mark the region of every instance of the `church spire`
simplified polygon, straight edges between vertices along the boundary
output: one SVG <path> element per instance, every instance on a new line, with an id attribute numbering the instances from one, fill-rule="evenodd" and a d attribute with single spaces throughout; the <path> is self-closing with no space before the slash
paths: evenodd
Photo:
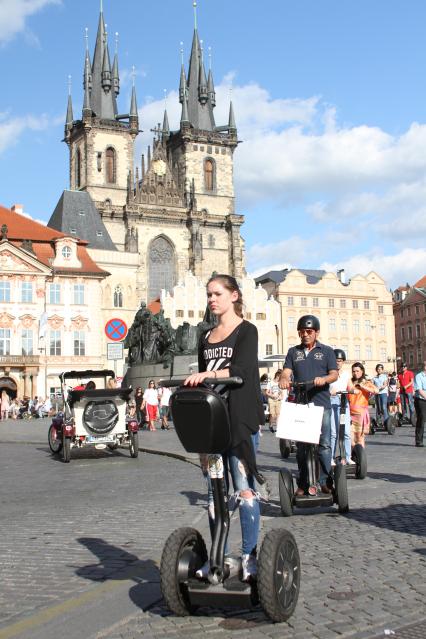
<path id="1" fill-rule="evenodd" d="M 118 64 L 118 38 L 119 34 L 116 32 L 116 42 L 114 59 L 113 63 L 112 76 L 112 83 L 115 96 L 118 96 L 120 91 L 119 71 Z"/>
<path id="2" fill-rule="evenodd" d="M 135 68 L 133 65 L 132 70 L 132 87 L 131 102 L 129 116 L 129 121 L 130 127 L 133 133 L 137 135 L 139 128 L 139 121 L 137 103 L 135 83 Z"/>
<path id="3" fill-rule="evenodd" d="M 68 76 L 68 101 L 67 106 L 66 121 L 65 126 L 66 130 L 72 127 L 73 119 L 73 109 L 72 105 L 71 88 L 71 76 Z"/>
<path id="4" fill-rule="evenodd" d="M 170 132 L 170 128 L 169 123 L 167 109 L 164 110 L 163 126 L 162 128 L 163 136 L 169 136 Z"/>
<path id="5" fill-rule="evenodd" d="M 202 42 L 201 40 L 200 55 L 199 77 L 198 94 L 200 103 L 203 105 L 207 102 L 208 98 L 208 91 L 206 74 L 204 64 L 203 51 Z"/>
<path id="6" fill-rule="evenodd" d="M 228 127 L 229 133 L 235 134 L 237 133 L 237 129 L 235 121 L 235 117 L 234 112 L 232 100 L 231 99 L 230 105 L 229 118 Z"/>
<path id="7" fill-rule="evenodd" d="M 93 57 L 92 68 L 92 85 L 90 99 L 92 109 L 96 116 L 103 119 L 109 119 L 114 120 L 117 113 L 116 95 L 112 88 L 111 67 L 107 39 L 106 29 L 104 19 L 102 1 L 101 4 L 95 48 Z"/>

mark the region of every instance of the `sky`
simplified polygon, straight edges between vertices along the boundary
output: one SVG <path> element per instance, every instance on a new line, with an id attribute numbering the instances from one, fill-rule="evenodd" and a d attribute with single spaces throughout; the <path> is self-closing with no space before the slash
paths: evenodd
<path id="1" fill-rule="evenodd" d="M 392 289 L 407 282 L 413 284 L 426 273 L 426 13 L 425 0 L 197 0 L 198 29 L 205 48 L 211 47 L 212 65 L 217 93 L 216 124 L 226 124 L 232 95 L 240 143 L 235 153 L 236 212 L 246 216 L 242 232 L 246 245 L 246 268 L 254 277 L 274 268 L 345 268 L 349 276 L 376 270 Z M 68 188 L 68 149 L 62 139 L 70 74 L 75 119 L 81 116 L 85 27 L 89 29 L 89 48 L 93 52 L 101 0 L 0 0 L 0 203 L 6 207 L 19 202 L 29 216 L 46 224 L 63 190 Z M 121 81 L 119 112 L 129 112 L 133 65 L 142 130 L 136 146 L 137 158 L 150 141 L 150 129 L 162 119 L 165 94 L 171 128 L 179 128 L 180 110 L 177 94 L 179 79 L 181 42 L 188 62 L 194 23 L 192 0 L 102 0 L 111 51 L 117 34 Z"/>

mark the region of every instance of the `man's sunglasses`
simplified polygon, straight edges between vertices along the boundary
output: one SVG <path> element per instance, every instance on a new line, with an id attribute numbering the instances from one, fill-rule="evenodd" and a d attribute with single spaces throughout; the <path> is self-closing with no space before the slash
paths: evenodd
<path id="1" fill-rule="evenodd" d="M 308 334 L 306 335 L 311 335 L 315 333 L 316 331 L 313 329 L 307 328 L 309 329 L 301 329 L 297 332 L 299 332 L 299 335 Z"/>

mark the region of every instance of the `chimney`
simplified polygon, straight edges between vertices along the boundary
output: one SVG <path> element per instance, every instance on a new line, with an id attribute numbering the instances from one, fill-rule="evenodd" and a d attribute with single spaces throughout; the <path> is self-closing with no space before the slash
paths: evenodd
<path id="1" fill-rule="evenodd" d="M 11 207 L 11 211 L 21 215 L 23 214 L 23 205 L 21 204 L 13 204 Z"/>
<path id="2" fill-rule="evenodd" d="M 344 268 L 337 270 L 337 276 L 339 280 L 342 284 L 346 284 L 345 268 L 344 270 Z"/>

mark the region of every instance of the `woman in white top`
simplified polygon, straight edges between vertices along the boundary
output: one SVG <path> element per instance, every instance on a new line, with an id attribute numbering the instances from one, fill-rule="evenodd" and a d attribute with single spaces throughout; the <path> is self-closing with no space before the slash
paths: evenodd
<path id="1" fill-rule="evenodd" d="M 154 380 L 150 380 L 148 388 L 144 391 L 142 406 L 141 405 L 142 410 L 146 409 L 149 425 L 149 431 L 156 431 L 155 425 L 155 421 L 158 417 L 158 391 L 155 385 Z"/>

